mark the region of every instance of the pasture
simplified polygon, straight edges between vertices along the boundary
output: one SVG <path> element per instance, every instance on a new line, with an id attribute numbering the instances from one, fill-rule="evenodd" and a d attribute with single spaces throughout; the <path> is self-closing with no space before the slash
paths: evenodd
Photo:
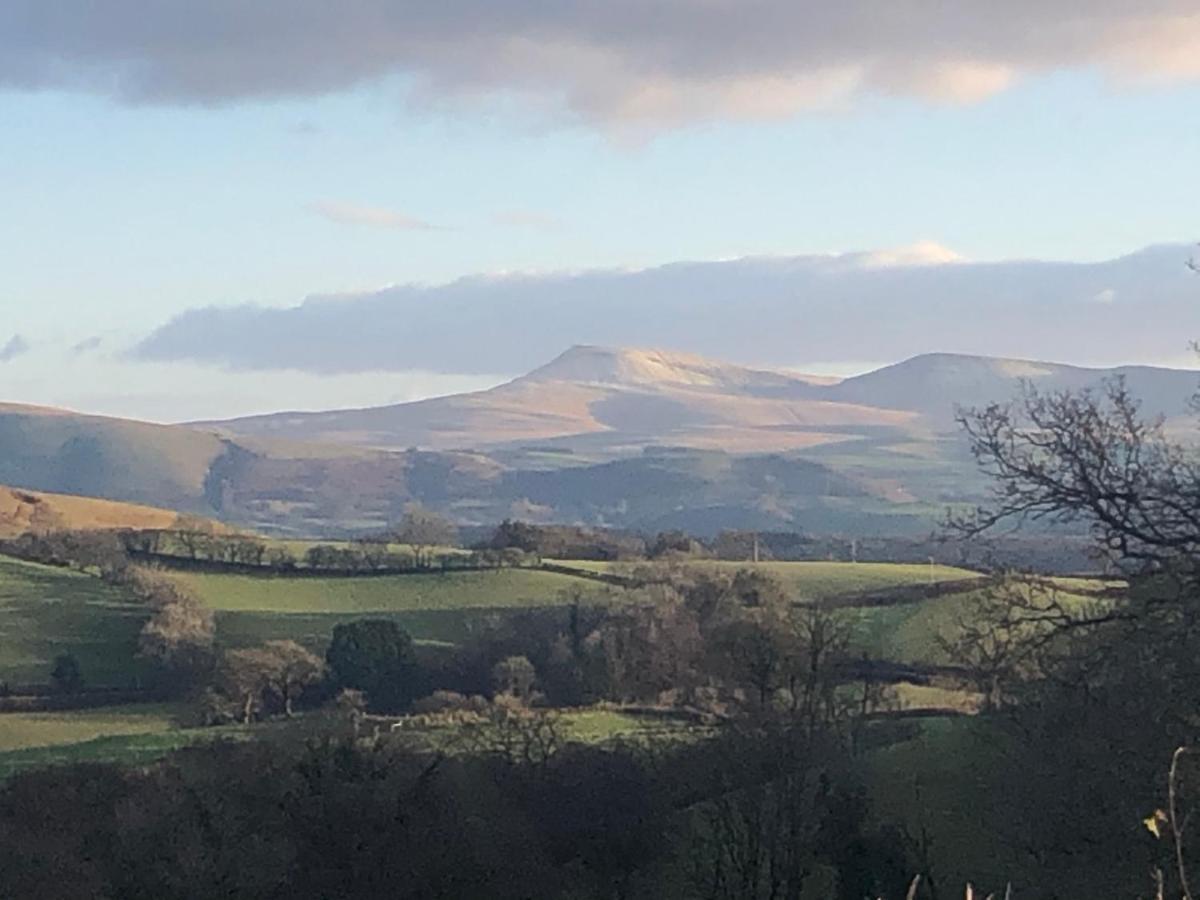
<path id="1" fill-rule="evenodd" d="M 741 569 L 749 569 L 766 574 L 780 581 L 798 600 L 813 599 L 830 599 L 842 596 L 909 585 L 917 585 L 982 577 L 977 572 L 952 566 L 921 564 L 830 562 L 820 561 L 768 561 L 760 562 L 716 560 L 696 560 L 679 563 L 688 567 L 731 574 Z M 641 566 L 655 564 L 565 560 L 558 564 L 588 571 L 611 574 L 626 574 Z"/>
<path id="2" fill-rule="evenodd" d="M 95 709 L 56 712 L 7 713 L 0 722 L 0 754 L 11 751 L 80 743 L 98 738 L 160 733 L 174 729 L 182 711 L 178 706 L 169 704 L 130 704 Z"/>
<path id="3" fill-rule="evenodd" d="M 603 594 L 603 584 L 566 575 L 532 569 L 502 569 L 487 571 L 455 571 L 387 576 L 342 577 L 304 577 L 176 572 L 170 575 L 216 611 L 290 614 L 337 613 L 356 614 L 415 611 L 520 608 L 561 605 L 569 601 L 566 595 L 569 589 L 597 598 Z"/>
<path id="4" fill-rule="evenodd" d="M 186 715 L 185 704 L 138 704 L 94 709 L 43 713 L 9 713 L 0 717 L 0 782 L 22 770 L 63 764 L 106 763 L 125 765 L 145 765 L 162 758 L 175 750 L 206 741 L 247 739 L 252 731 L 239 725 L 204 728 L 190 728 L 180 725 Z M 271 730 L 274 723 L 254 728 Z"/>
<path id="5" fill-rule="evenodd" d="M 217 612 L 218 639 L 224 646 L 247 646 L 273 639 L 291 639 L 322 653 L 336 624 L 367 616 L 391 618 L 420 642 L 457 643 L 492 617 L 510 615 L 525 609 L 562 606 L 573 593 L 601 603 L 606 595 L 605 585 L 590 580 L 532 569 L 504 569 L 500 570 L 357 577 L 299 577 L 175 572 L 170 575 Z"/>
<path id="6" fill-rule="evenodd" d="M 983 595 L 981 591 L 969 590 L 927 598 L 916 602 L 846 608 L 841 613 L 848 618 L 851 630 L 852 651 L 856 654 L 864 653 L 874 659 L 913 665 L 943 665 L 952 663 L 939 640 L 939 636 L 951 638 L 961 624 L 972 619 Z M 1097 590 L 1101 583 L 1092 580 L 1060 578 L 1055 580 L 1059 600 L 1069 607 L 1080 607 L 1099 601 L 1085 592 Z"/>
<path id="7" fill-rule="evenodd" d="M 47 683 L 56 655 L 69 652 L 78 658 L 86 686 L 129 687 L 145 673 L 146 665 L 136 658 L 139 631 L 150 613 L 120 590 L 91 575 L 0 557 L 0 683 Z"/>

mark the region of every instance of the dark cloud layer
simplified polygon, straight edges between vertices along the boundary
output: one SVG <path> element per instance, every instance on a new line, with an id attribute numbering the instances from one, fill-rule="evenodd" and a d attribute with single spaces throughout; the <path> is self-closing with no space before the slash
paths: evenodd
<path id="1" fill-rule="evenodd" d="M 749 363 L 787 365 L 805 362 L 889 360 L 934 350 L 1088 363 L 1171 358 L 1186 353 L 1188 339 L 1200 334 L 1199 280 L 1186 269 L 1188 247 L 1160 247 L 1101 264 L 1027 262 L 993 263 L 896 264 L 893 257 L 867 255 L 682 263 L 634 272 L 607 271 L 537 276 L 473 277 L 438 287 L 402 286 L 363 295 L 313 298 L 294 308 L 268 309 L 255 306 L 197 309 L 179 316 L 141 342 L 133 356 L 148 360 L 185 360 L 244 369 L 291 369 L 322 373 L 420 369 L 446 373 L 505 374 L 528 370 L 575 343 L 664 347 Z M 928 247 L 915 259 L 940 258 Z"/>
<path id="2" fill-rule="evenodd" d="M 594 119 L 655 124 L 706 117 L 775 117 L 845 99 L 863 91 L 907 94 L 949 101 L 971 101 L 1001 90 L 1022 76 L 1067 68 L 1097 68 L 1119 78 L 1179 78 L 1200 75 L 1200 14 L 1193 0 L 960 0 L 948 4 L 919 0 L 614 0 L 439 0 L 253 0 L 6 0 L 0 6 L 0 85 L 23 87 L 78 87 L 140 102 L 213 104 L 255 98 L 322 94 L 395 75 L 410 78 L 419 93 L 433 96 L 520 93 Z"/>

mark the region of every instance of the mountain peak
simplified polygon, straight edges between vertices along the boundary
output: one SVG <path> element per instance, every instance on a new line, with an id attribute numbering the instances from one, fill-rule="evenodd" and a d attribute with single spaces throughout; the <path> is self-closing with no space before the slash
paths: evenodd
<path id="1" fill-rule="evenodd" d="M 620 348 L 591 345 L 575 345 L 545 365 L 518 379 L 518 383 L 567 382 L 623 387 L 650 388 L 663 386 L 738 390 L 791 385 L 805 381 L 802 376 L 717 362 L 695 354 L 652 348 Z"/>

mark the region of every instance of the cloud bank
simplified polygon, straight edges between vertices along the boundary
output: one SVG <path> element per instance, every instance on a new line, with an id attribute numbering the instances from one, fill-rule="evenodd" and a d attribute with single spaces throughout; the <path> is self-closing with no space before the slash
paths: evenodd
<path id="1" fill-rule="evenodd" d="M 522 95 L 592 120 L 661 125 L 705 118 L 774 118 L 872 93 L 909 95 L 944 102 L 972 102 L 1003 90 L 1023 77 L 1069 68 L 1099 70 L 1118 80 L 1173 80 L 1200 76 L 1200 12 L 1193 0 L 959 0 L 953 3 L 902 0 L 562 0 L 550 4 L 533 0 L 443 0 L 437 4 L 412 0 L 155 0 L 55 0 L 8 0 L 0 5 L 0 85 L 21 88 L 68 87 L 108 94 L 130 102 L 219 104 L 258 98 L 312 96 L 398 76 L 410 81 L 419 97 Z"/>
<path id="2" fill-rule="evenodd" d="M 1107 262 L 1088 264 L 1025 261 L 996 263 L 955 262 L 953 253 L 925 244 L 909 251 L 674 264 L 643 270 L 469 277 L 441 286 L 404 285 L 366 294 L 311 298 L 292 308 L 203 308 L 185 312 L 141 341 L 131 353 L 136 360 L 183 360 L 236 369 L 336 373 L 421 370 L 457 374 L 520 373 L 545 362 L 573 343 L 665 347 L 743 363 L 785 366 L 865 360 L 893 360 L 934 350 L 1043 359 L 1087 365 L 1177 358 L 1200 331 L 1200 280 L 1184 266 L 1191 250 L 1185 246 L 1161 246 Z"/>

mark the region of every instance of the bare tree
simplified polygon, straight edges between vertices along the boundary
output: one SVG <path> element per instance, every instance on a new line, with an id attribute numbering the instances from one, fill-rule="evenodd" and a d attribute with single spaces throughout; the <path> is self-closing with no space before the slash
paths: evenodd
<path id="1" fill-rule="evenodd" d="M 407 506 L 401 522 L 394 528 L 393 537 L 396 542 L 411 546 L 417 567 L 427 566 L 431 563 L 430 552 L 435 547 L 452 545 L 457 539 L 457 529 L 444 517 L 418 504 L 413 503 Z"/>
<path id="2" fill-rule="evenodd" d="M 1160 421 L 1146 422 L 1122 379 L 1110 380 L 1100 393 L 1086 391 L 1043 394 L 1027 386 L 1021 401 L 962 413 L 958 416 L 979 466 L 994 484 L 989 501 L 969 515 L 954 517 L 950 524 L 961 533 L 972 537 L 1004 523 L 1019 524 L 1026 520 L 1081 524 L 1089 528 L 1109 557 L 1135 574 L 1168 568 L 1195 577 L 1200 549 L 1200 461 L 1166 438 Z"/>

